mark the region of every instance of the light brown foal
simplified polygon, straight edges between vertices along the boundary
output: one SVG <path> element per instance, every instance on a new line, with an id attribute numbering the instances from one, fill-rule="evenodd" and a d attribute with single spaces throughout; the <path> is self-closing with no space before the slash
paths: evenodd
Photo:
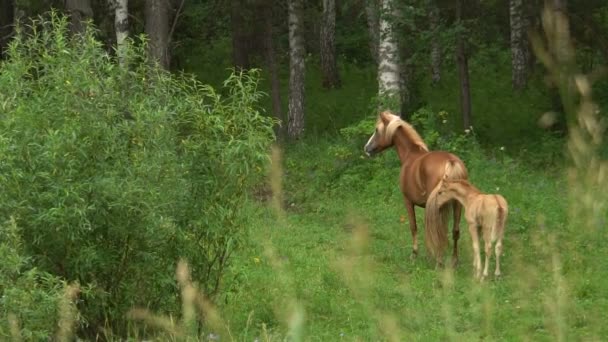
<path id="1" fill-rule="evenodd" d="M 438 205 L 440 206 L 451 200 L 456 200 L 462 204 L 465 209 L 465 218 L 469 226 L 469 230 L 471 235 L 474 253 L 474 266 L 476 278 L 482 280 L 488 276 L 489 259 L 492 253 L 492 244 L 496 243 L 495 247 L 496 263 L 495 276 L 501 276 L 500 265 L 500 257 L 502 253 L 502 242 L 504 234 L 504 229 L 508 213 L 508 205 L 503 196 L 496 194 L 484 194 L 466 180 L 444 180 L 437 196 Z M 482 274 L 479 240 L 479 232 L 480 228 L 482 234 L 485 246 L 485 262 Z"/>

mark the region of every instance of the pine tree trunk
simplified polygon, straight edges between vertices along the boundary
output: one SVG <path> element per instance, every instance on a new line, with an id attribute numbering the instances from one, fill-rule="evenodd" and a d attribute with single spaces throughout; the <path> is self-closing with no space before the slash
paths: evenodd
<path id="1" fill-rule="evenodd" d="M 467 129 L 472 126 L 471 117 L 471 108 L 470 85 L 469 77 L 468 58 L 466 50 L 466 37 L 463 36 L 467 33 L 462 32 L 458 34 L 457 41 L 456 55 L 458 69 L 459 73 L 460 93 L 461 110 L 462 114 L 464 128 Z M 457 8 L 457 23 L 462 25 L 462 6 L 463 8 L 462 0 L 459 0 Z"/>
<path id="2" fill-rule="evenodd" d="M 366 0 L 365 8 L 368 28 L 369 36 L 369 47 L 372 58 L 374 62 L 378 63 L 379 45 L 379 25 L 378 0 Z"/>
<path id="3" fill-rule="evenodd" d="M 126 64 L 125 56 L 126 40 L 129 34 L 128 11 L 128 0 L 116 0 L 115 15 L 115 19 L 114 23 L 116 36 L 117 53 L 119 64 L 124 68 Z"/>
<path id="4" fill-rule="evenodd" d="M 88 19 L 93 17 L 93 12 L 90 0 L 65 0 L 65 6 L 70 14 L 70 29 L 72 33 L 83 33 L 85 29 L 85 21 Z"/>
<path id="5" fill-rule="evenodd" d="M 233 65 L 238 68 L 245 69 L 250 69 L 250 45 L 249 47 L 250 37 L 248 36 L 246 24 L 247 22 L 243 12 L 245 5 L 242 0 L 231 0 L 231 15 L 232 45 L 233 49 L 232 51 Z"/>
<path id="6" fill-rule="evenodd" d="M 303 4 L 301 0 L 289 0 L 288 5 L 288 13 L 290 57 L 289 103 L 288 124 L 288 136 L 292 139 L 297 139 L 302 136 L 304 129 L 304 95 L 305 67 L 305 51 L 303 31 Z"/>
<path id="7" fill-rule="evenodd" d="M 393 0 L 382 0 L 382 14 L 380 18 L 380 30 L 378 74 L 379 90 L 379 95 L 382 101 L 380 110 L 389 109 L 395 112 L 400 111 L 400 83 L 399 50 L 393 27 L 393 23 L 395 15 L 395 10 L 393 4 Z"/>
<path id="8" fill-rule="evenodd" d="M 148 53 L 150 59 L 155 62 L 158 62 L 163 69 L 168 69 L 170 64 L 169 43 L 169 4 L 167 0 L 146 0 L 145 13 L 145 31 L 149 38 Z"/>
<path id="9" fill-rule="evenodd" d="M 13 33 L 14 17 L 14 0 L 0 0 L 0 60 L 4 57 L 8 44 Z"/>
<path id="10" fill-rule="evenodd" d="M 341 84 L 337 66 L 335 42 L 335 21 L 336 17 L 335 4 L 335 0 L 323 0 L 323 9 L 320 36 L 321 44 L 320 48 L 322 76 L 322 86 L 325 88 L 339 88 Z"/>
<path id="11" fill-rule="evenodd" d="M 431 0 L 429 4 L 429 19 L 430 29 L 432 33 L 431 40 L 431 69 L 432 83 L 435 84 L 439 83 L 441 79 L 441 64 L 442 60 L 441 51 L 441 45 L 439 39 L 439 30 L 440 16 L 439 9 L 437 5 L 436 0 Z"/>
<path id="12" fill-rule="evenodd" d="M 511 34 L 510 38 L 512 62 L 512 88 L 520 90 L 525 87 L 527 79 L 526 48 L 526 42 L 524 34 L 525 29 L 524 25 L 522 0 L 510 0 L 510 26 Z"/>
<path id="13" fill-rule="evenodd" d="M 284 138 L 285 125 L 285 118 L 281 107 L 280 82 L 278 67 L 276 59 L 276 54 L 273 41 L 274 37 L 273 31 L 272 12 L 273 0 L 268 0 L 263 4 L 264 32 L 263 36 L 264 42 L 266 63 L 270 77 L 270 84 L 271 88 L 270 92 L 272 104 L 272 109 L 274 117 L 282 123 L 275 129 L 275 133 L 280 139 Z"/>

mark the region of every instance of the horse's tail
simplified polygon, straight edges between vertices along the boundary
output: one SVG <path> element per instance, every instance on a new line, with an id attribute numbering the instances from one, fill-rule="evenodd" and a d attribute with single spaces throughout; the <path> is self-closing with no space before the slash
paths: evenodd
<path id="1" fill-rule="evenodd" d="M 425 242 L 427 249 L 430 253 L 437 261 L 441 262 L 443 258 L 443 254 L 448 245 L 448 223 L 450 210 L 452 206 L 448 205 L 438 206 L 437 195 L 445 179 L 451 180 L 458 179 L 467 179 L 467 172 L 465 166 L 460 160 L 446 160 L 444 174 L 429 195 L 427 199 L 425 211 Z"/>

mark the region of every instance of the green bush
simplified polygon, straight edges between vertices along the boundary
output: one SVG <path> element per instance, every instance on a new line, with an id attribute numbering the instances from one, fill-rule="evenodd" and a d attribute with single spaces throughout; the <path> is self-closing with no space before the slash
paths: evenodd
<path id="1" fill-rule="evenodd" d="M 57 326 L 56 313 L 63 285 L 58 278 L 33 267 L 31 260 L 23 255 L 21 233 L 13 219 L 1 226 L 0 233 L 0 259 L 4 261 L 0 270 L 0 339 L 5 340 L 21 337 L 27 340 L 44 340 L 49 339 Z"/>
<path id="2" fill-rule="evenodd" d="M 34 22 L 26 34 L 19 29 L 0 72 L 0 104 L 3 118 L 0 122 L 0 153 L 3 157 L 0 167 L 0 218 L 14 217 L 19 227 L 25 253 L 39 269 L 69 281 L 91 286 L 80 306 L 86 324 L 82 328 L 87 333 L 95 333 L 104 327 L 119 333 L 125 329 L 124 312 L 135 305 L 171 312 L 177 311 L 174 276 L 175 264 L 180 257 L 190 261 L 194 280 L 210 295 L 218 290 L 222 273 L 231 252 L 238 245 L 244 217 L 238 212 L 250 187 L 262 173 L 272 135 L 272 120 L 260 114 L 256 104 L 262 95 L 257 89 L 257 72 L 234 74 L 225 82 L 225 96 L 185 75 L 175 76 L 155 68 L 145 57 L 145 44 L 132 47 L 129 53 L 130 68 L 120 68 L 102 48 L 91 27 L 83 36 L 69 37 L 66 19 L 51 14 L 50 19 Z"/>

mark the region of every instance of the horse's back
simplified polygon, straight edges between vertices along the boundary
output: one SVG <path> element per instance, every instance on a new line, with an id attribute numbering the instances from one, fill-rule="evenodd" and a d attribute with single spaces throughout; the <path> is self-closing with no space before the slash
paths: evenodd
<path id="1" fill-rule="evenodd" d="M 451 153 L 443 151 L 431 151 L 421 158 L 420 172 L 424 175 L 423 177 L 426 181 L 426 187 L 431 190 L 435 188 L 440 181 L 445 178 L 450 179 L 468 179 L 468 172 L 462 160 L 455 155 Z"/>

